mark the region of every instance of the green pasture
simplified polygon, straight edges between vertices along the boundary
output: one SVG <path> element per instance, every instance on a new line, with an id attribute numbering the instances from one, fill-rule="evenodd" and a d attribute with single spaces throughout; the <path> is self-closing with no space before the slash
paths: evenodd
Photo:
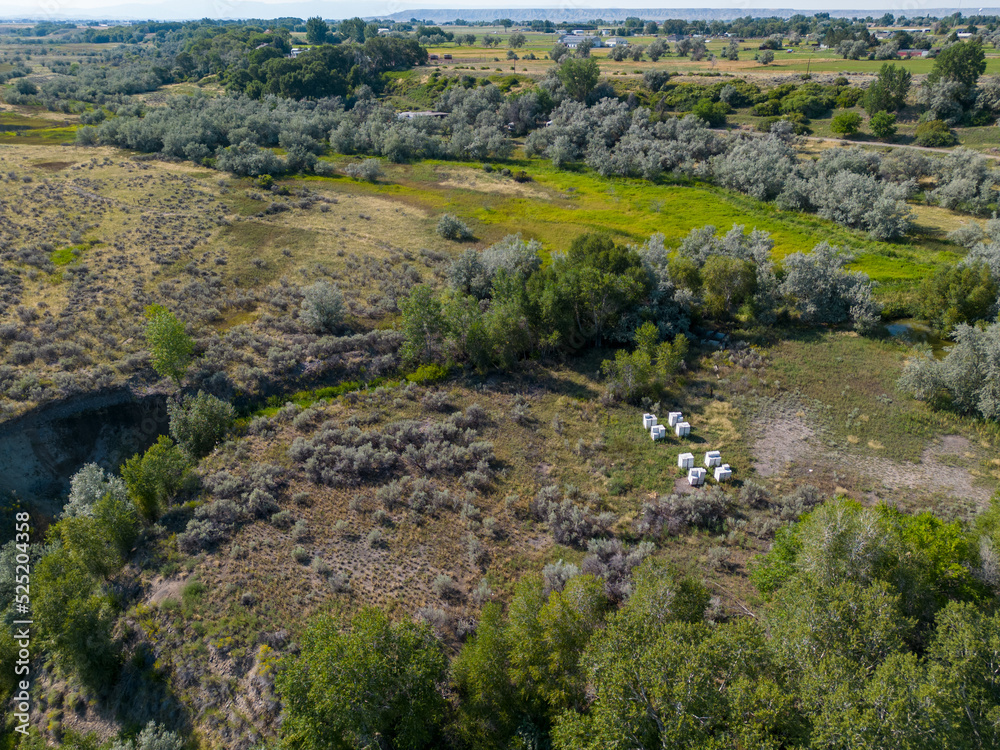
<path id="1" fill-rule="evenodd" d="M 913 282 L 931 274 L 940 264 L 953 263 L 957 257 L 954 246 L 941 241 L 935 228 L 922 215 L 918 234 L 896 243 L 873 241 L 863 232 L 851 230 L 814 215 L 780 210 L 773 205 L 702 183 L 661 180 L 657 184 L 635 179 L 605 178 L 584 167 L 576 171 L 557 170 L 546 160 L 519 158 L 506 164 L 512 171 L 525 170 L 533 180 L 520 186 L 508 177 L 485 173 L 480 164 L 437 161 L 425 161 L 410 165 L 386 165 L 388 179 L 376 185 L 338 178 L 304 178 L 322 182 L 338 191 L 374 194 L 424 208 L 432 224 L 442 212 L 455 214 L 470 224 L 480 242 L 489 243 L 515 232 L 540 241 L 547 252 L 566 250 L 576 236 L 590 232 L 607 232 L 624 242 L 641 243 L 656 232 L 664 234 L 668 246 L 676 246 L 693 229 L 712 224 L 723 234 L 736 224 L 769 232 L 775 243 L 773 254 L 777 261 L 794 252 L 807 252 L 823 240 L 850 250 L 854 255 L 853 269 L 864 271 L 881 284 L 882 293 L 913 294 Z"/>

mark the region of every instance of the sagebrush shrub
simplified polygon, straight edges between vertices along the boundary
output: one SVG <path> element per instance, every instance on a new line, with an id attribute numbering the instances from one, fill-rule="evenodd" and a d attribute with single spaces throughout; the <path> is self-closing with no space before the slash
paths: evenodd
<path id="1" fill-rule="evenodd" d="M 463 222 L 452 214 L 443 214 L 440 218 L 437 225 L 437 231 L 440 236 L 446 239 L 456 241 L 466 241 L 473 238 L 473 234 L 469 227 Z"/>

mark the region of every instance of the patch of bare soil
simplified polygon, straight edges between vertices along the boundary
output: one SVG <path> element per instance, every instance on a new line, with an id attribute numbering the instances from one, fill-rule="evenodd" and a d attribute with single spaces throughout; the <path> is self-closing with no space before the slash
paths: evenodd
<path id="1" fill-rule="evenodd" d="M 183 586 L 186 581 L 175 579 L 168 579 L 155 584 L 148 598 L 150 604 L 158 604 L 168 599 L 180 601 Z"/>
<path id="2" fill-rule="evenodd" d="M 925 448 L 918 463 L 883 461 L 873 458 L 862 458 L 857 460 L 857 467 L 879 480 L 889 489 L 919 489 L 926 492 L 947 494 L 956 497 L 985 502 L 989 499 L 991 493 L 988 487 L 976 485 L 969 465 L 958 466 L 945 463 L 940 460 L 940 456 L 963 456 L 970 459 L 975 459 L 969 451 L 971 445 L 969 439 L 956 435 L 941 436 L 939 442 Z"/>
<path id="3" fill-rule="evenodd" d="M 816 433 L 803 418 L 795 416 L 780 416 L 765 424 L 756 440 L 753 452 L 757 459 L 754 463 L 754 467 L 759 476 L 766 477 L 782 472 L 787 465 L 814 453 L 816 449 L 809 441 Z"/>
<path id="4" fill-rule="evenodd" d="M 695 492 L 695 487 L 691 486 L 686 477 L 675 479 L 673 490 L 673 494 L 689 494 Z"/>
<path id="5" fill-rule="evenodd" d="M 784 474 L 793 465 L 807 463 L 815 468 L 817 480 L 829 470 L 842 477 L 844 473 L 881 485 L 888 491 L 915 490 L 924 495 L 943 495 L 985 503 L 991 495 L 991 489 L 977 482 L 972 470 L 977 460 L 969 440 L 959 435 L 945 435 L 926 447 L 917 463 L 888 460 L 872 456 L 832 453 L 824 450 L 814 441 L 815 431 L 804 418 L 785 414 L 764 421 L 754 444 L 755 470 L 759 476 L 766 477 Z"/>
<path id="6" fill-rule="evenodd" d="M 489 175 L 476 172 L 472 170 L 448 170 L 441 173 L 442 178 L 439 183 L 442 187 L 448 187 L 496 194 L 511 195 L 528 198 L 545 199 L 551 197 L 543 190 L 526 183 L 519 183 L 510 178 Z"/>

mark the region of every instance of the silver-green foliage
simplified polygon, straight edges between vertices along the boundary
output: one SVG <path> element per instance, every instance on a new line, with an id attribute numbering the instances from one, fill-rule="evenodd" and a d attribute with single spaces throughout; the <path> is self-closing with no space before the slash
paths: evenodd
<path id="1" fill-rule="evenodd" d="M 959 148 L 939 162 L 938 187 L 930 193 L 930 197 L 944 207 L 950 209 L 959 209 L 975 213 L 984 213 L 996 200 L 996 188 L 999 181 L 996 172 L 985 157 L 969 149 Z"/>
<path id="2" fill-rule="evenodd" d="M 1000 419 L 1000 322 L 982 329 L 964 324 L 958 326 L 953 333 L 956 343 L 942 360 L 937 360 L 929 354 L 911 359 L 906 363 L 899 386 L 918 398 L 946 402 L 960 412 L 977 414 L 988 419 Z"/>
<path id="3" fill-rule="evenodd" d="M 440 218 L 437 225 L 437 231 L 439 235 L 446 239 L 457 241 L 464 241 L 472 239 L 473 235 L 472 232 L 466 224 L 452 214 L 443 214 Z"/>
<path id="4" fill-rule="evenodd" d="M 787 177 L 793 173 L 796 160 L 794 150 L 778 137 L 769 136 L 764 138 L 749 138 L 738 142 L 725 153 L 712 159 L 712 170 L 718 182 L 724 187 L 750 195 L 759 200 L 769 200 L 778 196 L 782 190 Z"/>
<path id="5" fill-rule="evenodd" d="M 71 487 L 67 503 L 64 507 L 63 517 L 76 517 L 92 515 L 94 503 L 106 495 L 110 494 L 120 501 L 128 501 L 126 487 L 121 478 L 106 472 L 96 463 L 90 463 L 83 467 L 74 474 L 71 480 Z"/>
<path id="6" fill-rule="evenodd" d="M 302 289 L 303 298 L 300 310 L 300 319 L 305 326 L 316 333 L 328 333 L 336 330 L 342 324 L 344 305 L 343 295 L 338 287 L 327 281 L 319 281 Z"/>
<path id="7" fill-rule="evenodd" d="M 170 423 L 169 428 L 171 435 L 189 456 L 198 457 L 206 455 L 222 440 L 232 427 L 235 420 L 235 410 L 232 405 L 207 393 L 200 391 L 196 396 L 184 396 L 183 401 L 169 404 Z"/>
<path id="8" fill-rule="evenodd" d="M 111 750 L 183 750 L 185 743 L 181 736 L 152 721 L 150 721 L 134 740 L 118 740 L 112 744 Z"/>
<path id="9" fill-rule="evenodd" d="M 469 248 L 454 262 L 449 270 L 449 279 L 452 286 L 467 294 L 471 294 L 481 299 L 490 296 L 493 280 L 501 270 L 524 281 L 541 267 L 540 244 L 537 240 L 524 241 L 519 233 L 512 235 L 508 235 L 482 252 Z"/>
<path id="10" fill-rule="evenodd" d="M 783 260 L 786 276 L 780 288 L 781 294 L 790 299 L 798 311 L 803 321 L 810 323 L 841 323 L 849 321 L 860 331 L 869 331 L 878 323 L 880 308 L 872 297 L 874 282 L 863 272 L 849 271 L 845 267 L 852 257 L 839 249 L 824 242 L 816 246 L 811 253 L 793 253 Z"/>

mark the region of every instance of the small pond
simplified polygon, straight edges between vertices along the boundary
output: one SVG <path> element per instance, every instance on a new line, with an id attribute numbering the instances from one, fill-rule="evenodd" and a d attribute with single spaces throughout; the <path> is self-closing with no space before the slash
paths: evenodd
<path id="1" fill-rule="evenodd" d="M 886 330 L 893 338 L 912 345 L 931 349 L 933 356 L 942 359 L 954 342 L 941 336 L 924 322 L 914 319 L 898 320 L 886 326 Z"/>

